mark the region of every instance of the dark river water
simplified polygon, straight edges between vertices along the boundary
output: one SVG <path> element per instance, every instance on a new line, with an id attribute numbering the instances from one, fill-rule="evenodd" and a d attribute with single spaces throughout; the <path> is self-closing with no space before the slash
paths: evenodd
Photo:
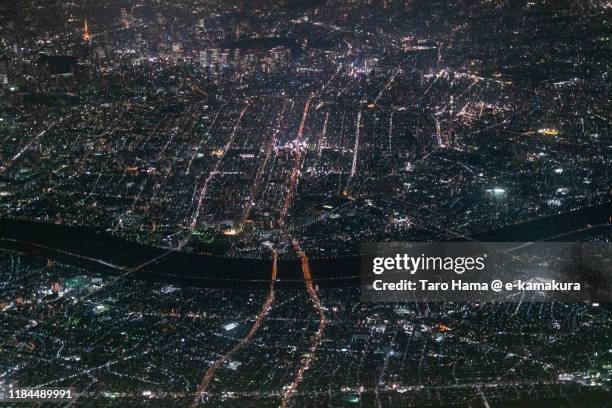
<path id="1" fill-rule="evenodd" d="M 77 227 L 10 219 L 0 219 L 0 248 L 18 251 L 56 260 L 69 264 L 83 267 L 95 272 L 118 275 L 128 273 L 135 278 L 189 286 L 232 287 L 239 285 L 263 286 L 269 284 L 271 269 L 271 260 L 261 259 L 240 259 L 171 251 L 160 248 L 129 242 L 101 231 L 85 227 Z M 562 241 L 575 241 L 586 233 L 611 234 L 612 205 L 607 204 L 549 217 L 538 219 L 473 236 L 476 240 L 484 242 L 516 242 L 541 240 Z M 346 258 L 309 260 L 313 278 L 320 286 L 359 286 L 360 256 Z M 302 267 L 298 260 L 281 259 L 278 263 L 278 285 L 303 285 Z"/>

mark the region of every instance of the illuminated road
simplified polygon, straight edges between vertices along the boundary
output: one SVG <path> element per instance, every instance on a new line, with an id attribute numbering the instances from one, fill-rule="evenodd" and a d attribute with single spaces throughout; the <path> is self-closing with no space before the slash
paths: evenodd
<path id="1" fill-rule="evenodd" d="M 179 121 L 180 123 L 176 130 L 168 140 L 158 155 L 158 161 L 162 159 L 166 154 L 166 152 L 172 141 L 180 135 L 192 134 L 196 123 L 195 118 L 200 112 L 202 102 L 197 103 L 188 110 L 186 115 Z M 148 201 L 145 211 L 145 216 L 148 216 L 152 207 L 157 201 L 157 197 L 161 190 L 166 187 L 169 178 L 175 168 L 175 164 L 171 163 L 167 170 L 163 171 L 163 178 L 160 183 L 155 183 L 151 197 Z M 140 198 L 140 195 L 134 199 L 131 211 L 133 212 Z M 188 173 L 195 154 L 193 154 L 189 162 L 187 172 Z M 144 189 L 144 183 L 142 187 Z"/>
<path id="2" fill-rule="evenodd" d="M 401 69 L 400 68 L 396 68 L 385 85 L 380 91 L 372 104 L 377 105 L 380 100 L 386 91 L 388 91 L 395 80 L 398 74 L 402 73 Z"/>
<path id="3" fill-rule="evenodd" d="M 317 312 L 319 316 L 319 327 L 313 338 L 309 351 L 306 356 L 302 359 L 301 364 L 297 371 L 293 381 L 287 386 L 281 400 L 280 407 L 284 408 L 288 407 L 290 402 L 303 378 L 305 372 L 307 371 L 314 360 L 316 351 L 322 341 L 325 328 L 327 324 L 327 320 L 317 290 L 314 285 L 308 259 L 305 253 L 300 247 L 298 241 L 294 238 L 293 246 L 300 259 L 302 269 L 306 288 L 314 308 Z"/>
<path id="4" fill-rule="evenodd" d="M 61 119 L 52 123 L 45 129 L 39 133 L 28 143 L 10 159 L 7 161 L 3 167 L 0 167 L 0 174 L 13 165 L 17 161 L 29 150 L 36 144 L 37 144 L 42 137 L 52 128 L 58 124 L 62 123 L 63 119 Z"/>
<path id="5" fill-rule="evenodd" d="M 317 149 L 317 157 L 320 159 L 323 146 L 326 140 L 326 136 L 327 126 L 329 118 L 329 112 L 326 112 L 326 113 L 322 130 L 318 141 L 316 151 Z"/>
<path id="6" fill-rule="evenodd" d="M 360 132 L 362 112 L 361 109 L 358 113 L 356 124 L 356 128 L 355 141 L 353 152 L 352 166 L 351 169 L 350 176 L 351 180 L 355 175 L 356 173 L 357 161 L 358 157 L 359 143 Z"/>
<path id="7" fill-rule="evenodd" d="M 316 289 L 313 283 L 312 276 L 308 259 L 305 253 L 301 248 L 297 239 L 292 239 L 293 247 L 299 257 L 303 273 L 305 285 L 308 294 L 313 305 L 319 316 L 319 327 L 313 338 L 308 354 L 303 358 L 292 382 L 286 386 L 280 402 L 280 408 L 286 408 L 290 402 L 303 378 L 305 372 L 310 366 L 314 360 L 315 353 L 322 340 L 324 331 L 327 324 L 327 320 Z M 302 157 L 300 145 L 313 94 L 311 94 L 307 100 L 304 109 L 296 140 L 296 155 L 293 168 L 290 174 L 285 198 L 278 222 L 280 227 L 284 227 L 287 213 L 292 203 L 302 164 Z M 326 119 L 323 130 L 323 136 L 326 128 L 328 115 L 326 115 Z"/>
<path id="8" fill-rule="evenodd" d="M 306 101 L 302 117 L 295 142 L 296 144 L 296 155 L 294 165 L 290 177 L 287 189 L 287 192 L 281 212 L 279 222 L 280 227 L 284 226 L 284 220 L 292 201 L 299 176 L 302 163 L 302 157 L 300 144 L 303 135 L 305 122 L 307 118 L 312 98 L 312 93 Z"/>
<path id="9" fill-rule="evenodd" d="M 287 101 L 285 101 L 277 120 L 276 126 L 269 143 L 266 149 L 264 158 L 261 164 L 257 170 L 255 180 L 251 189 L 249 197 L 241 218 L 240 227 L 242 228 L 249 217 L 252 208 L 257 196 L 264 171 L 268 163 L 279 135 L 283 127 L 284 118 L 287 106 Z"/>
<path id="10" fill-rule="evenodd" d="M 246 111 L 250 104 L 247 101 L 233 129 L 229 139 L 221 153 L 221 154 L 211 172 L 210 172 L 203 185 L 198 196 L 197 207 L 192 218 L 190 226 L 191 230 L 195 230 L 204 199 L 207 193 L 209 184 L 218 172 L 225 156 L 233 143 L 237 130 Z"/>
<path id="11" fill-rule="evenodd" d="M 392 111 L 390 117 L 389 116 L 388 135 L 388 151 L 390 152 L 392 149 L 392 145 L 393 125 L 393 121 L 394 111 Z"/>
<path id="12" fill-rule="evenodd" d="M 200 403 L 207 394 L 208 387 L 217 370 L 237 352 L 250 342 L 254 335 L 261 325 L 271 307 L 275 297 L 274 290 L 274 284 L 276 280 L 277 272 L 277 260 L 278 256 L 277 252 L 274 248 L 272 251 L 273 255 L 271 276 L 269 290 L 268 294 L 253 324 L 245 337 L 240 340 L 234 347 L 221 356 L 207 369 L 203 378 L 198 388 L 193 402 L 191 406 L 194 407 Z"/>

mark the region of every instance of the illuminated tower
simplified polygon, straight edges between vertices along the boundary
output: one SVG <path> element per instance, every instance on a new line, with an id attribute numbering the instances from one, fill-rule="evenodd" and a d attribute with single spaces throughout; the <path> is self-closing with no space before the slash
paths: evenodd
<path id="1" fill-rule="evenodd" d="M 84 20 L 83 37 L 84 42 L 85 41 L 89 41 L 91 40 L 91 36 L 89 32 L 88 26 L 87 19 Z"/>

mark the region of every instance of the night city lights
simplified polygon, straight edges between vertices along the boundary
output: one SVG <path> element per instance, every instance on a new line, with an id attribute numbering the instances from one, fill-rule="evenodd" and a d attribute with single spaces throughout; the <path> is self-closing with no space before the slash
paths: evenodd
<path id="1" fill-rule="evenodd" d="M 612 67 L 612 3 L 607 0 L 73 0 L 2 0 L 0 6 L 0 407 L 268 407 L 609 408 L 612 388 Z M 431 252 L 391 247 L 392 243 L 432 243 Z M 465 252 L 447 243 L 471 244 L 474 251 Z"/>

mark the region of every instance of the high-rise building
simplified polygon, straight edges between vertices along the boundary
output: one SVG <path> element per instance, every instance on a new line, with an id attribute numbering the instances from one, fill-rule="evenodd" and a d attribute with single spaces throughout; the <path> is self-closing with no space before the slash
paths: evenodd
<path id="1" fill-rule="evenodd" d="M 209 64 L 210 63 L 208 50 L 204 50 L 199 52 L 199 61 L 201 66 L 203 67 L 207 67 Z"/>
<path id="2" fill-rule="evenodd" d="M 229 52 L 225 51 L 220 53 L 220 62 L 223 67 L 228 67 L 229 65 Z"/>
<path id="3" fill-rule="evenodd" d="M 209 49 L 210 55 L 210 63 L 213 64 L 217 64 L 219 61 L 219 55 L 220 53 L 218 48 L 211 48 L 213 49 Z"/>

